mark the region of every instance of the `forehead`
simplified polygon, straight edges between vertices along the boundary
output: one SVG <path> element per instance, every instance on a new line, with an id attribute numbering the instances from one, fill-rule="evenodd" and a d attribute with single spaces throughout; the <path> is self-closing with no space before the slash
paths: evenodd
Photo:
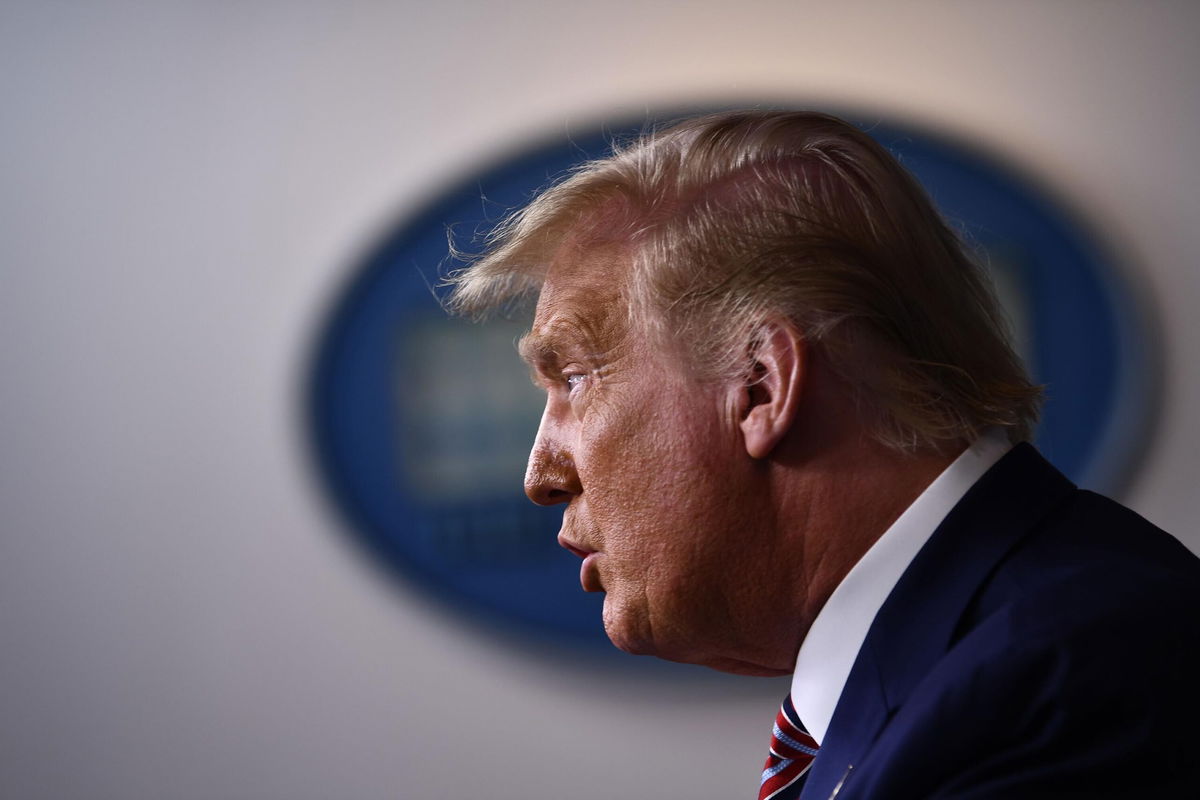
<path id="1" fill-rule="evenodd" d="M 586 343 L 596 346 L 611 346 L 628 331 L 628 309 L 627 288 L 631 266 L 631 256 L 627 247 L 610 243 L 584 245 L 568 245 L 561 248 L 548 269 L 539 297 L 533 325 L 521 349 L 535 355 L 538 350 L 559 350 L 565 346 Z"/>

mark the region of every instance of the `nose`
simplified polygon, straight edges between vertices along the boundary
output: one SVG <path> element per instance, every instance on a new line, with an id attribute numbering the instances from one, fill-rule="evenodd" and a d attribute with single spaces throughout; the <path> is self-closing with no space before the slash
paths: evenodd
<path id="1" fill-rule="evenodd" d="M 573 497 L 583 493 L 572 453 L 560 443 L 554 425 L 550 423 L 548 412 L 543 417 L 528 460 L 524 486 L 526 494 L 533 503 L 543 506 L 550 506 L 569 502 Z"/>

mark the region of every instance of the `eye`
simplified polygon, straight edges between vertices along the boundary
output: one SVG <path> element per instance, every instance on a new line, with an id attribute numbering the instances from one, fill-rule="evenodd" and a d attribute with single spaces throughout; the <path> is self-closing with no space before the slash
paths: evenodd
<path id="1" fill-rule="evenodd" d="M 564 379 L 570 391 L 574 391 L 578 386 L 582 384 L 586 377 L 586 374 L 582 373 L 568 373 L 564 375 Z"/>

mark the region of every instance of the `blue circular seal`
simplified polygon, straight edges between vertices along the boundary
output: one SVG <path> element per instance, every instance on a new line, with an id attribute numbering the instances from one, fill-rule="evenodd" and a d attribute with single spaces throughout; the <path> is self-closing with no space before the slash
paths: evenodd
<path id="1" fill-rule="evenodd" d="M 611 135 L 597 130 L 545 141 L 472 176 L 430 202 L 421 212 L 400 221 L 352 276 L 321 330 L 308 393 L 310 429 L 321 476 L 357 536 L 384 564 L 493 626 L 543 634 L 560 641 L 608 646 L 600 620 L 602 597 L 580 591 L 577 559 L 556 546 L 561 510 L 536 507 L 521 492 L 524 465 L 543 404 L 513 346 L 523 326 L 505 320 L 477 326 L 445 316 L 431 288 L 448 263 L 447 230 L 455 230 L 458 242 L 479 242 L 490 227 L 575 163 L 606 154 Z M 1131 292 L 1098 244 L 1051 198 L 988 158 L 938 136 L 875 122 L 865 128 L 894 153 L 925 186 L 946 218 L 979 250 L 1015 327 L 1018 347 L 1048 394 L 1036 442 L 1045 454 L 1079 484 L 1110 493 L 1124 479 L 1148 427 L 1156 387 L 1148 329 Z"/>

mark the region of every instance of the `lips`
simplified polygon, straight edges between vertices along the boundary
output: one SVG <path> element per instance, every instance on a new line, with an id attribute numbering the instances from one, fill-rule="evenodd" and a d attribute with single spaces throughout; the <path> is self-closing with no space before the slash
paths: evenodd
<path id="1" fill-rule="evenodd" d="M 558 544 L 581 558 L 585 558 L 589 555 L 596 551 L 592 549 L 579 545 L 566 537 L 565 533 L 560 532 L 557 538 Z"/>
<path id="2" fill-rule="evenodd" d="M 601 553 L 579 546 L 567 539 L 560 533 L 558 541 L 561 546 L 583 559 L 580 569 L 580 583 L 584 591 L 591 592 L 597 592 L 604 591 L 599 575 L 597 561 Z"/>
<path id="3" fill-rule="evenodd" d="M 564 548 L 582 558 L 586 558 L 592 551 L 583 549 L 572 544 L 565 540 L 560 536 L 558 540 L 560 545 Z"/>

